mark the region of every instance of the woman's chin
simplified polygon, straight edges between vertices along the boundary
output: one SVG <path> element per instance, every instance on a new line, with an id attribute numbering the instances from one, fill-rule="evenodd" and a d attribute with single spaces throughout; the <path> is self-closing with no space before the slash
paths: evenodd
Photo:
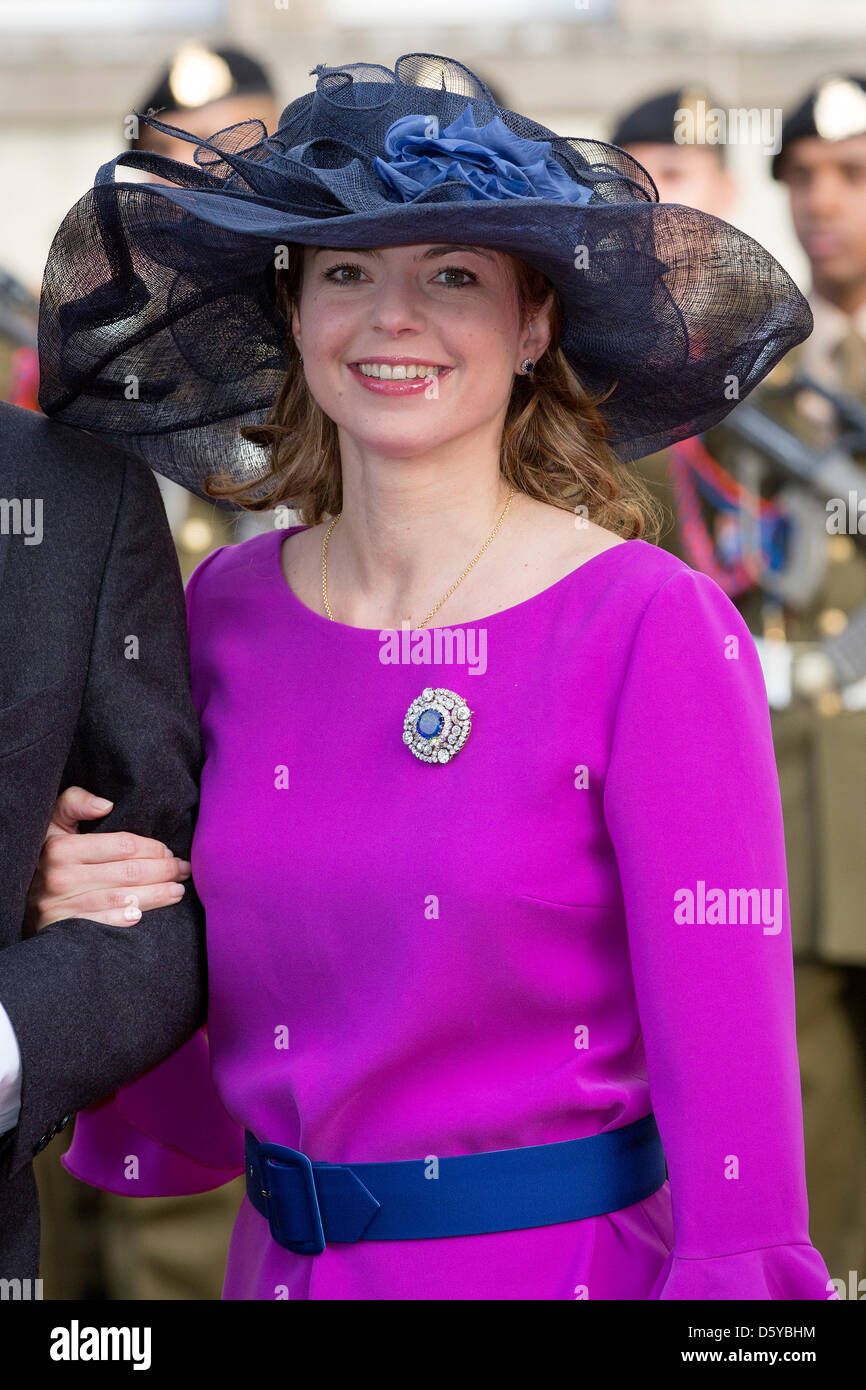
<path id="1" fill-rule="evenodd" d="M 357 420 L 350 425 L 337 425 L 341 433 L 357 449 L 382 456 L 408 460 L 414 457 L 422 457 L 431 452 L 441 449 L 450 442 L 455 442 L 461 436 L 451 430 L 446 438 L 441 430 L 425 430 L 414 433 L 406 429 L 405 424 L 398 428 L 358 433 Z"/>

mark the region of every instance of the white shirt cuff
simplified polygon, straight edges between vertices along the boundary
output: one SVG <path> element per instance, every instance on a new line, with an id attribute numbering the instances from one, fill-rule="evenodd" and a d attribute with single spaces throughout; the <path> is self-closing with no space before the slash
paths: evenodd
<path id="1" fill-rule="evenodd" d="M 0 1135 L 17 1126 L 20 1112 L 22 1069 L 20 1051 L 15 1031 L 3 1005 L 0 1002 Z"/>

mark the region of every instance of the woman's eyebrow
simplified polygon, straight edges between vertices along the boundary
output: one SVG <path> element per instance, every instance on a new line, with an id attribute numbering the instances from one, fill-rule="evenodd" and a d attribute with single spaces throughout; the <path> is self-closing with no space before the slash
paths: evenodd
<path id="1" fill-rule="evenodd" d="M 434 246 L 416 256 L 416 260 L 431 258 L 446 253 L 462 253 L 471 252 L 494 261 L 494 255 L 485 248 L 462 244 L 446 245 Z M 381 252 L 375 248 L 342 248 L 320 247 L 314 251 L 314 257 L 323 254 L 346 254 L 352 251 L 381 259 Z"/>
<path id="2" fill-rule="evenodd" d="M 455 244 L 451 245 L 434 246 L 424 253 L 424 258 L 432 257 L 444 253 L 460 253 L 471 252 L 490 260 L 494 260 L 494 255 L 489 251 L 483 248 L 465 244 Z"/>

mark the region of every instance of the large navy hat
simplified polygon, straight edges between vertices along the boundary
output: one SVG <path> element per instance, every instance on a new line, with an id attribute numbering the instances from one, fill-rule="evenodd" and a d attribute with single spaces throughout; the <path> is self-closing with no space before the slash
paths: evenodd
<path id="1" fill-rule="evenodd" d="M 287 106 L 274 135 L 252 120 L 205 140 L 150 122 L 198 144 L 195 167 L 144 151 L 127 151 L 100 169 L 95 185 L 66 216 L 54 240 L 44 276 L 40 314 L 41 407 L 46 413 L 138 452 L 157 471 L 205 497 L 204 478 L 221 470 L 254 488 L 269 466 L 264 451 L 240 438 L 240 428 L 265 421 L 289 367 L 288 325 L 275 297 L 275 249 L 294 243 L 362 249 L 442 241 L 476 243 L 521 258 L 546 274 L 562 301 L 561 348 L 585 386 L 596 393 L 616 387 L 603 407 L 612 446 L 621 460 L 632 460 L 703 430 L 720 421 L 813 326 L 809 306 L 786 272 L 763 246 L 730 224 L 690 207 L 659 203 L 656 187 L 643 167 L 621 149 L 592 139 L 567 138 L 494 103 L 488 89 L 460 62 L 436 55 L 407 54 L 391 69 L 379 65 L 318 66 L 316 88 Z M 160 175 L 174 184 L 115 183 L 121 164 Z"/>
<path id="2" fill-rule="evenodd" d="M 835 141 L 866 133 L 866 77 L 849 75 L 829 75 L 809 92 L 800 104 L 783 123 L 780 147 L 772 162 L 772 174 L 775 179 L 781 178 L 785 153 L 792 141 L 807 136 Z"/>

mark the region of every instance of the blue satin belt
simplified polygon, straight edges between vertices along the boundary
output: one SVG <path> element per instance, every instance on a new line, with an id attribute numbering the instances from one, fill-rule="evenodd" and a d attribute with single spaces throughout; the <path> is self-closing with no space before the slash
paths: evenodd
<path id="1" fill-rule="evenodd" d="M 575 1221 L 631 1206 L 653 1194 L 666 1181 L 666 1162 L 653 1112 L 626 1126 L 577 1140 L 440 1158 L 344 1164 L 313 1160 L 292 1148 L 258 1141 L 251 1132 L 245 1131 L 246 1193 L 253 1207 L 268 1220 L 274 1241 L 297 1254 L 322 1254 L 327 1242 L 434 1238 L 489 1233 Z"/>

